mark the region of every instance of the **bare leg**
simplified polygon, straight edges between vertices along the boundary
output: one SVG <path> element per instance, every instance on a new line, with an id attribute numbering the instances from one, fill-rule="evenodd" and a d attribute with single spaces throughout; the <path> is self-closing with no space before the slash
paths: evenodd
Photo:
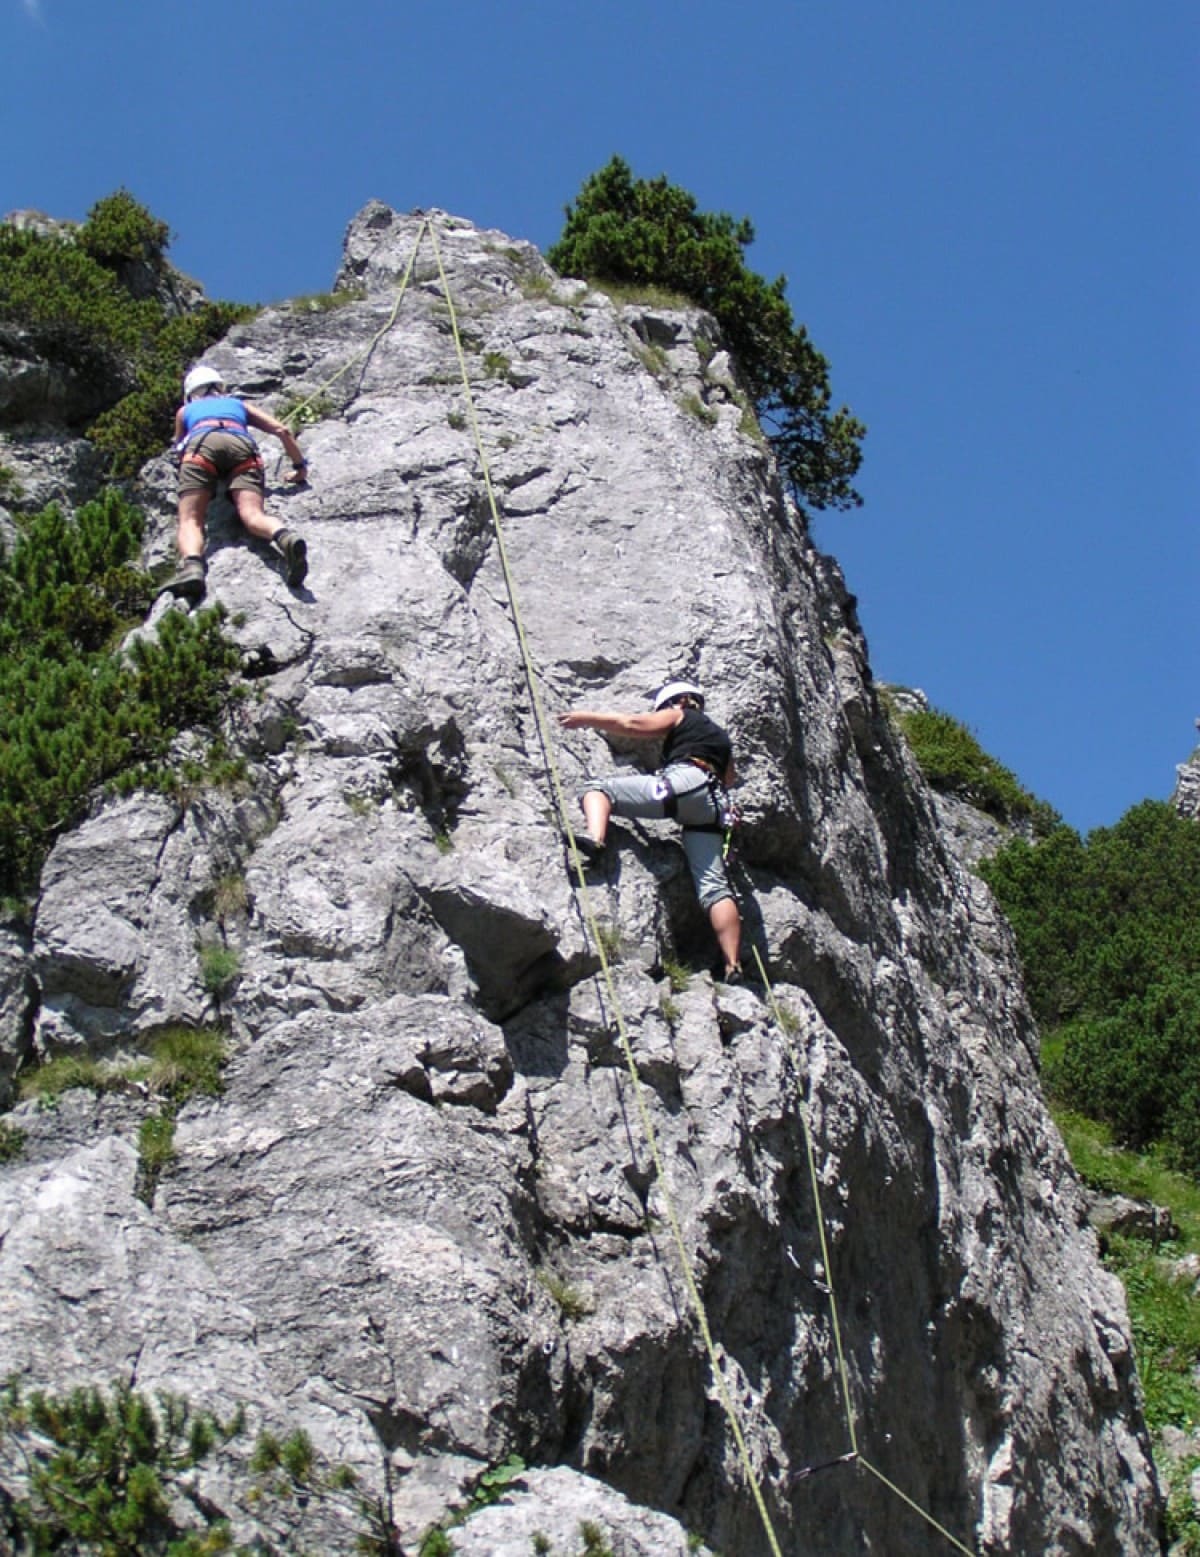
<path id="1" fill-rule="evenodd" d="M 181 558 L 202 557 L 205 547 L 204 522 L 210 495 L 206 489 L 196 489 L 181 494 L 179 498 L 177 524 L 177 546 Z"/>
<path id="2" fill-rule="evenodd" d="M 279 522 L 268 517 L 265 512 L 263 493 L 250 489 L 241 489 L 230 494 L 240 521 L 246 530 L 253 536 L 269 543 L 282 526 Z"/>
<path id="3" fill-rule="evenodd" d="M 725 962 L 725 972 L 729 973 L 740 966 L 741 917 L 736 900 L 730 897 L 721 899 L 709 908 L 709 918 Z"/>
<path id="4" fill-rule="evenodd" d="M 242 489 L 231 494 L 240 520 L 245 529 L 254 537 L 273 544 L 284 561 L 284 576 L 289 588 L 299 587 L 307 575 L 307 545 L 302 538 L 277 521 L 267 516 L 264 510 L 264 498 L 260 490 Z"/>
<path id="5" fill-rule="evenodd" d="M 612 802 L 605 792 L 597 790 L 591 790 L 584 793 L 582 805 L 590 836 L 598 844 L 604 844 L 608 825 L 612 810 Z"/>

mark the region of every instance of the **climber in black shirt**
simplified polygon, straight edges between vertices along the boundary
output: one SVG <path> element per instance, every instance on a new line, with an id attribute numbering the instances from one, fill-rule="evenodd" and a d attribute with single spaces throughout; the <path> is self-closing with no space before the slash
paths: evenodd
<path id="1" fill-rule="evenodd" d="M 688 682 L 672 682 L 660 689 L 648 714 L 579 710 L 559 715 L 559 725 L 566 729 L 591 728 L 617 736 L 663 740 L 662 764 L 657 774 L 614 775 L 585 781 L 580 797 L 588 831 L 575 837 L 579 852 L 591 863 L 603 857 L 610 815 L 638 818 L 673 817 L 682 823 L 684 847 L 701 906 L 706 910 L 724 959 L 726 981 L 736 982 L 740 977 L 741 916 L 725 863 L 724 841 L 731 811 L 726 791 L 737 782 L 729 735 L 705 714 L 702 689 Z"/>

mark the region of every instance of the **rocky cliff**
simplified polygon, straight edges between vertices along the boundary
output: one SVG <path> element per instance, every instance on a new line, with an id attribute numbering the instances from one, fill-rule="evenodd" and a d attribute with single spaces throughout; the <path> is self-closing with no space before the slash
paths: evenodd
<path id="1" fill-rule="evenodd" d="M 277 410 L 312 396 L 303 433 L 313 486 L 271 502 L 310 542 L 311 574 L 297 593 L 222 507 L 210 519 L 210 585 L 244 651 L 248 689 L 230 733 L 251 775 L 241 786 L 105 802 L 49 856 L 30 933 L 8 931 L 0 964 L 0 1020 L 9 1066 L 65 1051 L 128 1057 L 170 1024 L 225 1027 L 232 1043 L 221 1097 L 190 1101 L 176 1122 L 175 1156 L 149 1193 L 136 1144 L 149 1101 L 135 1090 L 66 1092 L 55 1109 L 15 1108 L 25 1150 L 0 1170 L 0 1357 L 33 1384 L 131 1380 L 285 1433 L 297 1427 L 389 1501 L 403 1550 L 466 1497 L 482 1470 L 515 1452 L 530 1466 L 508 1497 L 452 1530 L 459 1553 L 577 1552 L 586 1520 L 620 1553 L 850 1553 L 1128 1554 L 1157 1552 L 1158 1503 L 1120 1285 L 1101 1268 L 1077 1183 L 1039 1094 L 1033 1035 L 1006 924 L 940 829 L 932 799 L 878 703 L 851 597 L 783 495 L 711 320 L 699 312 L 620 302 L 551 273 L 530 246 L 435 213 L 395 307 L 423 222 L 372 203 L 349 227 L 336 309 L 269 309 L 210 353 L 240 392 Z M 585 731 L 543 741 L 517 627 L 547 711 L 582 703 L 635 708 L 668 676 L 700 679 L 739 752 L 744 908 L 774 991 L 713 984 L 712 949 L 671 824 L 616 824 L 610 862 L 584 893 L 567 872 L 548 760 L 569 792 L 585 773 L 635 759 Z M 174 520 L 166 461 L 142 473 L 155 561 L 169 555 Z M 319 1534 L 274 1531 L 278 1550 L 353 1551 L 353 1523 L 328 1516 Z M 205 1490 L 248 1540 L 259 1516 L 217 1469 Z M 506 588 L 488 497 L 494 491 L 518 600 Z M 25 441 L 31 471 L 47 451 L 45 431 Z"/>
<path id="2" fill-rule="evenodd" d="M 1200 819 L 1200 748 L 1192 752 L 1188 759 L 1177 767 L 1177 782 L 1172 797 L 1172 802 L 1180 815 L 1194 819 Z"/>

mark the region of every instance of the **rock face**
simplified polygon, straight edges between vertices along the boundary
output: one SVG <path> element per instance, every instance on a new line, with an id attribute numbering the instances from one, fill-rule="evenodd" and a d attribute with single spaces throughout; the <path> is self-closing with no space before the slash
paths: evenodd
<path id="1" fill-rule="evenodd" d="M 315 395 L 304 437 L 313 486 L 271 503 L 310 543 L 311 573 L 296 593 L 221 505 L 210 517 L 210 592 L 226 606 L 253 678 L 232 732 L 252 774 L 243 789 L 113 802 L 57 845 L 46 866 L 30 944 L 5 944 L 13 1048 L 127 1053 L 169 1024 L 223 1023 L 234 1043 L 223 1096 L 184 1107 L 170 1163 L 148 1206 L 137 1193 L 138 1096 L 70 1092 L 55 1112 L 16 1108 L 26 1148 L 0 1175 L 0 1355 L 34 1384 L 131 1379 L 285 1432 L 298 1426 L 388 1499 L 405 1549 L 510 1452 L 532 1467 L 506 1498 L 452 1532 L 460 1552 L 575 1552 L 584 1520 L 623 1551 L 758 1554 L 954 1550 L 906 1500 L 981 1554 L 1157 1552 L 1158 1503 L 1120 1284 L 1101 1268 L 1075 1176 L 1039 1096 L 1032 1031 L 1006 923 L 942 836 L 932 799 L 878 704 L 850 597 L 780 491 L 709 317 L 625 303 L 551 274 L 532 247 L 433 212 L 432 227 L 373 203 L 350 226 L 339 282 L 360 294 L 329 312 L 268 310 L 210 353 L 241 392 L 275 409 Z M 638 707 L 669 676 L 700 679 L 738 747 L 745 916 L 775 993 L 712 983 L 710 930 L 697 908 L 672 824 L 616 824 L 609 865 L 582 894 L 570 878 L 516 627 L 528 643 L 541 704 Z M 586 773 L 635 760 L 588 732 L 552 732 L 553 768 L 568 796 Z M 143 473 L 156 560 L 171 547 L 171 481 L 166 465 Z M 518 600 L 510 600 L 489 512 L 491 485 Z M 719 1361 L 715 1378 L 688 1283 L 694 1281 Z M 828 1267 L 809 1174 L 804 1121 L 810 1124 Z M 601 977 L 590 913 L 611 959 L 616 1000 Z M 350 1528 L 322 1534 L 321 1550 L 352 1551 Z M 253 1510 L 226 1493 L 240 1531 L 254 1531 Z M 472 399 L 464 398 L 454 330 L 466 352 Z M 640 1073 L 625 1066 L 617 1007 Z M 387 325 L 418 237 L 411 282 Z"/>
<path id="2" fill-rule="evenodd" d="M 1181 816 L 1195 820 L 1200 818 L 1200 748 L 1183 763 L 1177 766 L 1177 783 L 1172 799 L 1173 804 Z"/>

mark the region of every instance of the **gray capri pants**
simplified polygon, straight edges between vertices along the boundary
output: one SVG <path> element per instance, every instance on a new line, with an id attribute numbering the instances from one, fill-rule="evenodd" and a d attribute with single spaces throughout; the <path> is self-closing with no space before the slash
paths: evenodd
<path id="1" fill-rule="evenodd" d="M 578 792 L 599 791 L 608 796 L 616 815 L 629 818 L 663 818 L 666 814 L 666 803 L 672 792 L 677 798 L 676 818 L 683 826 L 682 841 L 701 907 L 707 910 L 721 900 L 734 897 L 723 858 L 723 832 L 695 831 L 696 827 L 718 826 L 720 820 L 710 789 L 710 777 L 692 763 L 675 763 L 655 775 L 615 775 L 587 780 Z"/>

